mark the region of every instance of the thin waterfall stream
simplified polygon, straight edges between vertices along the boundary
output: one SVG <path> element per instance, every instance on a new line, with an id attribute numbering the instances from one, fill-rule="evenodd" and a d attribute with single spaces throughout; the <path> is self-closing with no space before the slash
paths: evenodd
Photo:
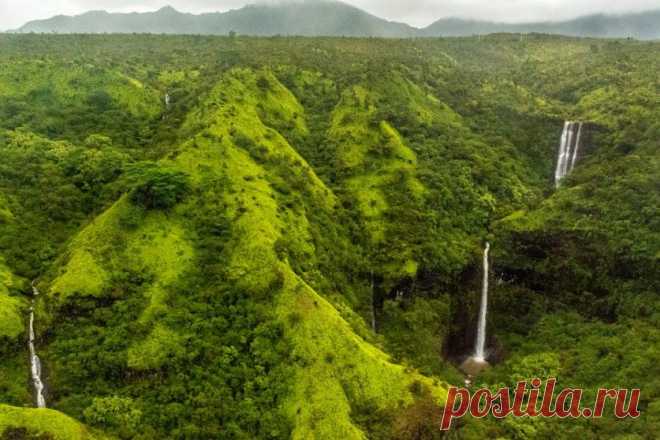
<path id="1" fill-rule="evenodd" d="M 489 267 L 489 257 L 490 243 L 487 242 L 483 254 L 483 267 L 482 290 L 481 300 L 475 345 L 474 358 L 479 361 L 485 361 L 486 353 L 485 354 L 486 334 L 487 315 L 488 301 L 488 291 L 489 287 L 488 283 Z"/>
<path id="2" fill-rule="evenodd" d="M 473 353 L 462 363 L 460 367 L 466 374 L 466 385 L 471 384 L 471 378 L 490 366 L 486 359 L 487 355 L 486 348 L 486 335 L 488 307 L 489 281 L 489 259 L 490 243 L 486 242 L 483 252 L 483 258 L 482 262 L 483 270 L 481 296 L 475 343 Z"/>
<path id="3" fill-rule="evenodd" d="M 28 342 L 30 365 L 31 379 L 35 395 L 35 401 L 37 408 L 46 408 L 46 403 L 44 393 L 45 387 L 41 375 L 41 362 L 39 357 L 36 352 L 35 343 L 34 318 L 34 310 L 36 299 L 39 294 L 38 290 L 33 283 L 32 287 L 33 291 L 33 296 L 30 309 L 29 323 Z"/>
<path id="4" fill-rule="evenodd" d="M 577 161 L 581 143 L 583 124 L 582 122 L 565 121 L 563 131 L 561 136 L 555 173 L 555 187 L 559 187 L 561 180 L 573 170 Z"/>

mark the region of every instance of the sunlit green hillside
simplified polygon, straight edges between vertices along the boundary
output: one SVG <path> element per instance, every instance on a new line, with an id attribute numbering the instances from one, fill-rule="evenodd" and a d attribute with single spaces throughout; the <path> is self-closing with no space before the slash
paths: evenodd
<path id="1" fill-rule="evenodd" d="M 270 38 L 132 35 L 0 36 L 0 439 L 167 439 L 443 439 L 438 423 L 449 385 L 462 385 L 464 377 L 456 366 L 471 350 L 479 298 L 482 248 L 486 240 L 492 244 L 491 298 L 487 338 L 493 366 L 474 382 L 494 388 L 525 378 L 556 376 L 560 386 L 583 387 L 591 397 L 599 387 L 641 387 L 642 418 L 630 420 L 463 419 L 446 438 L 652 438 L 660 429 L 660 277 L 660 163 L 659 43 L 501 34 L 478 38 L 395 40 L 335 38 Z M 585 121 L 584 155 L 557 189 L 553 181 L 559 141 L 565 119 Z M 33 280 L 40 293 L 35 302 L 36 349 L 42 361 L 48 409 L 33 409 L 26 339 Z"/>

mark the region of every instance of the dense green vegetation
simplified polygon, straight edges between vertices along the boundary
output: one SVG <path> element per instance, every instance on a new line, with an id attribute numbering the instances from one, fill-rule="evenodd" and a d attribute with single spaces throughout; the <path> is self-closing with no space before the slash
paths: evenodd
<path id="1" fill-rule="evenodd" d="M 491 241 L 493 265 L 489 329 L 494 365 L 476 381 L 492 388 L 524 378 L 556 376 L 561 386 L 583 387 L 591 397 L 599 387 L 641 387 L 641 419 L 618 422 L 610 415 L 600 420 L 463 420 L 449 438 L 653 438 L 660 428 L 659 321 L 660 196 L 658 74 L 660 44 L 629 41 L 582 40 L 536 35 L 526 39 L 504 34 L 479 39 L 397 40 L 215 37 L 2 35 L 0 43 L 0 403 L 0 438 L 271 438 L 440 439 L 437 419 L 448 385 L 463 382 L 455 365 L 470 351 L 478 300 L 482 242 Z M 36 305 L 37 348 L 43 362 L 49 410 L 32 410 L 24 340 L 31 282 L 43 292 Z M 585 156 L 557 190 L 551 181 L 563 120 L 586 120 Z"/>

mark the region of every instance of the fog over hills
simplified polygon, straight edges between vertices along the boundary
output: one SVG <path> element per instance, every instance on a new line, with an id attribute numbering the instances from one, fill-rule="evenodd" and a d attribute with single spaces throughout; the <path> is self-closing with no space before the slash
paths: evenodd
<path id="1" fill-rule="evenodd" d="M 606 38 L 629 37 L 640 39 L 655 39 L 660 38 L 660 10 L 641 13 L 632 13 L 620 15 L 611 15 L 599 14 L 580 17 L 572 20 L 557 22 L 543 22 L 512 24 L 451 18 L 439 20 L 419 31 L 426 36 L 459 36 L 505 32 L 520 32 L 527 33 L 534 32 L 584 37 L 599 37 Z"/>
<path id="2" fill-rule="evenodd" d="M 632 13 L 617 15 L 590 15 L 562 22 L 502 23 L 456 18 L 442 18 L 422 30 L 403 23 L 385 20 L 346 3 L 330 0 L 307 1 L 272 4 L 256 4 L 225 12 L 194 14 L 180 12 L 169 6 L 154 12 L 138 13 L 110 13 L 103 11 L 92 11 L 76 16 L 59 15 L 48 19 L 31 21 L 15 31 L 22 33 L 150 33 L 225 35 L 232 31 L 243 35 L 267 36 L 279 35 L 377 37 L 409 38 L 413 37 L 463 36 L 503 32 L 535 32 L 585 37 L 604 37 L 608 38 L 629 37 L 640 39 L 660 39 L 660 9 L 642 13 Z"/>

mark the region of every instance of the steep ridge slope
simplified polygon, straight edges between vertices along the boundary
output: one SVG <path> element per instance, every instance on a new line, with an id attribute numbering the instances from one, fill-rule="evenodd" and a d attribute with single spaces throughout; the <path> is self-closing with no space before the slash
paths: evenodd
<path id="1" fill-rule="evenodd" d="M 13 274 L 7 267 L 4 261 L 0 256 L 0 358 L 2 362 L 2 374 L 0 378 L 0 392 L 3 397 L 0 407 L 0 437 L 7 438 L 24 435 L 50 435 L 53 439 L 66 440 L 70 439 L 89 440 L 105 438 L 91 433 L 87 428 L 70 418 L 56 411 L 28 409 L 19 406 L 33 400 L 25 381 L 27 369 L 26 355 L 24 336 L 27 323 L 24 318 L 27 314 L 29 303 L 19 292 L 26 289 L 27 282 Z M 0 194 L 0 227 L 6 227 L 15 220 L 4 197 Z M 11 406 L 4 403 L 18 405 Z"/>
<path id="2" fill-rule="evenodd" d="M 4 438 L 26 438 L 27 435 L 34 436 L 28 438 L 48 438 L 56 440 L 103 440 L 112 438 L 102 434 L 95 433 L 71 418 L 56 411 L 47 409 L 31 409 L 12 407 L 5 405 L 0 405 L 0 432 Z"/>
<path id="3" fill-rule="evenodd" d="M 26 323 L 24 319 L 28 306 L 28 301 L 16 294 L 22 283 L 6 266 L 4 261 L 0 256 L 0 356 L 3 360 L 3 374 L 0 378 L 0 388 L 4 397 L 3 403 L 18 404 L 30 400 L 29 392 L 21 381 L 26 370 L 24 366 L 25 354 L 22 338 L 24 334 Z"/>
<path id="4" fill-rule="evenodd" d="M 308 165 L 278 132 L 262 123 L 261 115 L 295 121 L 294 130 L 305 132 L 304 111 L 289 92 L 268 71 L 231 70 L 191 115 L 183 129 L 203 128 L 160 166 L 184 171 L 190 180 L 191 192 L 187 199 L 166 213 L 140 208 L 131 197 L 124 197 L 73 240 L 49 287 L 53 319 L 75 304 L 108 304 L 118 313 L 121 303 L 146 304 L 131 313 L 136 317 L 135 335 L 113 350 L 118 356 L 112 375 L 125 384 L 132 371 L 152 372 L 139 380 L 147 388 L 155 385 L 149 375 L 159 372 L 160 381 L 168 382 L 177 365 L 183 366 L 205 357 L 205 352 L 190 352 L 192 332 L 178 320 L 182 310 L 171 306 L 186 291 L 181 289 L 182 278 L 207 290 L 204 295 L 223 295 L 223 289 L 234 289 L 275 310 L 262 326 L 278 326 L 290 348 L 280 354 L 270 353 L 259 336 L 251 344 L 250 355 L 269 366 L 269 357 L 285 356 L 292 362 L 285 388 L 273 396 L 275 406 L 264 411 L 283 411 L 292 426 L 294 439 L 314 435 L 324 438 L 365 438 L 362 429 L 352 421 L 353 406 L 369 403 L 382 411 L 413 403 L 415 386 L 427 389 L 441 402 L 445 395 L 441 385 L 389 361 L 386 355 L 358 334 L 336 309 L 304 280 L 314 269 L 314 242 L 310 232 L 310 209 L 332 215 L 336 198 L 317 177 Z M 65 355 L 67 341 L 81 336 L 65 335 L 67 325 L 59 325 L 45 359 L 57 357 L 50 378 L 55 395 L 55 406 L 73 410 L 67 391 L 79 377 L 72 370 L 73 354 Z M 210 213 L 221 208 L 220 219 L 202 219 L 215 228 L 226 225 L 219 254 L 198 256 L 199 246 L 206 243 L 197 219 L 189 213 L 201 210 Z M 144 423 L 152 424 L 159 407 L 147 407 L 141 396 L 133 396 L 134 405 L 145 413 Z M 240 427 L 239 432 L 260 433 L 276 420 L 267 420 Z M 309 258 L 307 273 L 295 273 L 288 258 Z M 201 263 L 214 275 L 213 282 L 189 275 Z M 80 310 L 77 317 L 67 319 L 83 333 L 89 311 Z M 188 304 L 190 325 L 207 313 L 194 310 L 202 303 Z M 289 185 L 303 197 L 295 205 L 285 202 Z M 138 292 L 118 290 L 118 272 L 131 273 L 123 285 Z M 140 276 L 140 285 L 132 284 L 130 276 Z M 209 434 L 214 427 L 196 427 Z M 103 398 L 97 385 L 95 399 Z M 77 359 L 86 356 L 77 351 Z"/>
<path id="5" fill-rule="evenodd" d="M 494 366 L 476 385 L 510 385 L 520 378 L 557 375 L 562 385 L 584 388 L 589 397 L 600 387 L 643 386 L 642 417 L 635 421 L 466 419 L 455 434 L 458 438 L 623 435 L 628 429 L 641 437 L 657 428 L 658 381 L 644 376 L 658 366 L 656 221 L 657 169 L 656 43 L 598 42 L 536 36 L 520 42 L 519 36 L 411 41 L 276 38 L 270 39 L 144 36 L 32 36 L 0 36 L 5 48 L 0 58 L 10 71 L 0 108 L 14 119 L 2 119 L 0 178 L 0 250 L 10 271 L 30 279 L 37 277 L 42 294 L 37 305 L 38 352 L 44 361 L 48 403 L 69 416 L 122 438 L 280 438 L 299 437 L 404 438 L 416 435 L 433 438 L 447 382 L 460 383 L 463 379 L 450 364 L 472 346 L 483 240 L 493 244 L 488 336 Z M 83 81 L 74 101 L 53 100 L 67 107 L 87 98 L 96 87 L 135 87 L 118 79 L 126 75 L 144 85 L 144 94 L 135 92 L 135 107 L 159 109 L 135 114 L 132 128 L 113 137 L 112 111 L 91 125 L 66 125 L 74 119 L 30 100 L 30 88 L 12 79 L 18 57 L 30 65 L 46 51 L 51 59 L 42 66 L 66 77 L 65 64 L 80 65 L 93 53 L 105 82 Z M 585 121 L 589 151 L 555 191 L 552 177 L 563 120 Z M 2 401 L 17 406 L 31 404 L 20 333 L 0 356 Z M 13 278 L 8 297 L 24 302 L 30 283 Z M 130 109 L 121 95 L 111 95 L 110 108 L 129 115 Z M 137 143 L 122 144 L 134 129 L 146 136 Z M 25 325 L 25 305 L 17 306 L 14 315 Z M 51 118 L 55 131 L 45 131 L 41 115 Z M 168 92 L 170 105 L 157 101 Z"/>

